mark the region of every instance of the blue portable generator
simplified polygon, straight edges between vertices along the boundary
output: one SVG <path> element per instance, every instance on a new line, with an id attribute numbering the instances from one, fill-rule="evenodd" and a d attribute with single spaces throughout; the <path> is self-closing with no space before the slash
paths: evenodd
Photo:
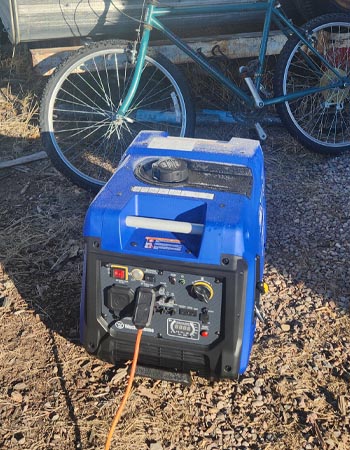
<path id="1" fill-rule="evenodd" d="M 163 132 L 141 132 L 130 146 L 114 175 L 93 201 L 87 213 L 84 229 L 86 246 L 81 307 L 81 340 L 86 349 L 100 358 L 115 364 L 132 358 L 137 330 L 132 320 L 137 296 L 144 295 L 152 300 L 151 322 L 144 329 L 138 363 L 145 369 L 182 373 L 193 371 L 209 378 L 233 378 L 244 372 L 247 366 L 253 341 L 263 273 L 265 234 L 265 205 L 263 155 L 259 142 L 237 138 L 227 142 L 171 137 Z"/>

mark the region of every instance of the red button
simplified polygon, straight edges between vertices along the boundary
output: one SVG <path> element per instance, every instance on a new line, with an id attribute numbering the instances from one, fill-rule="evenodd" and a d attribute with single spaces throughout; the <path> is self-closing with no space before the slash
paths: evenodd
<path id="1" fill-rule="evenodd" d="M 200 335 L 203 337 L 208 337 L 209 333 L 207 330 L 201 330 Z"/>
<path id="2" fill-rule="evenodd" d="M 125 269 L 118 268 L 114 268 L 113 271 L 113 277 L 117 279 L 124 280 L 125 280 L 126 276 L 125 275 Z"/>

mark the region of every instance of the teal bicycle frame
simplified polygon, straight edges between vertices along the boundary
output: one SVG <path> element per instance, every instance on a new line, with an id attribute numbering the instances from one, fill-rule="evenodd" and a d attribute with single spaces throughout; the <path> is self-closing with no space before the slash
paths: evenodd
<path id="1" fill-rule="evenodd" d="M 318 51 L 313 48 L 306 35 L 279 11 L 278 0 L 269 0 L 260 2 L 229 5 L 212 5 L 181 7 L 158 7 L 156 1 L 152 0 L 147 7 L 143 23 L 143 31 L 137 58 L 134 74 L 127 94 L 118 111 L 120 117 L 124 116 L 129 108 L 136 92 L 141 76 L 149 43 L 151 30 L 156 29 L 161 32 L 171 41 L 216 80 L 238 96 L 250 107 L 261 107 L 294 100 L 312 94 L 333 88 L 346 87 L 350 85 L 349 75 L 345 77 L 338 73 Z M 260 11 L 265 13 L 265 17 L 258 59 L 258 68 L 254 83 L 256 89 L 258 92 L 265 64 L 267 44 L 272 21 L 287 37 L 294 35 L 300 39 L 314 55 L 316 55 L 325 66 L 336 75 L 337 81 L 331 83 L 327 86 L 317 87 L 287 95 L 265 99 L 257 106 L 253 97 L 248 95 L 214 66 L 209 63 L 207 59 L 195 51 L 169 29 L 160 22 L 159 18 L 170 15 L 182 15 L 220 13 L 244 12 Z M 316 66 L 305 52 L 303 57 L 318 71 Z"/>

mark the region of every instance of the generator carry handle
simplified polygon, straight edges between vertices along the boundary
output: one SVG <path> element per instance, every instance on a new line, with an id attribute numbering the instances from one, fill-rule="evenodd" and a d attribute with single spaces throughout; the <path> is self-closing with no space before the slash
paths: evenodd
<path id="1" fill-rule="evenodd" d="M 150 230 L 163 231 L 186 234 L 202 235 L 203 233 L 204 225 L 202 224 L 187 222 L 170 220 L 162 219 L 151 218 L 139 216 L 126 216 L 126 226 L 130 227 L 148 229 Z"/>

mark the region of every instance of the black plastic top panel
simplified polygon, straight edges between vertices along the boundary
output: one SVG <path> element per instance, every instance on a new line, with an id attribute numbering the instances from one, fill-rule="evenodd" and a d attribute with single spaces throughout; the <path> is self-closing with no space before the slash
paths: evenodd
<path id="1" fill-rule="evenodd" d="M 244 195 L 250 198 L 252 187 L 253 179 L 251 171 L 248 167 L 236 165 L 230 165 L 217 163 L 169 158 L 153 159 L 155 158 L 143 162 L 137 166 L 134 173 L 136 178 L 142 181 L 155 186 L 180 187 L 193 187 L 206 190 L 228 192 Z M 173 173 L 170 172 L 173 167 Z"/>

